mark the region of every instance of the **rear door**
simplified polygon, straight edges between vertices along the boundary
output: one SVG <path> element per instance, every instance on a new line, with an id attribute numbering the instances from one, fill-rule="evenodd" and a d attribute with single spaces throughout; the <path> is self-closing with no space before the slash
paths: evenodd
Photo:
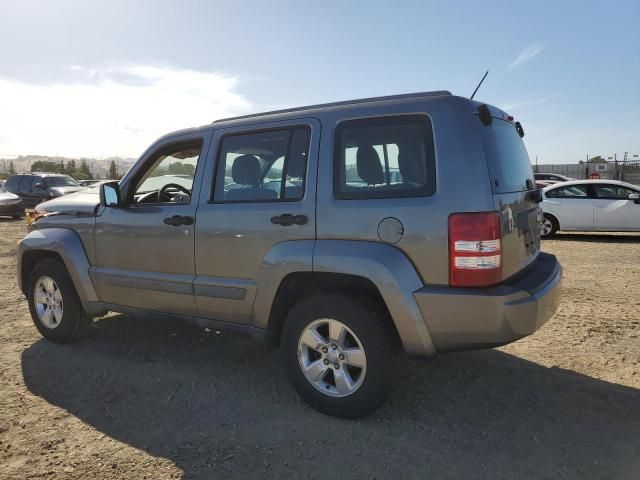
<path id="1" fill-rule="evenodd" d="M 495 210 L 500 212 L 502 225 L 502 273 L 503 279 L 510 277 L 529 264 L 537 257 L 540 247 L 540 230 L 541 210 L 532 198 L 535 183 L 532 169 L 525 146 L 513 123 L 495 117 L 489 126 L 480 125 L 493 194 Z"/>
<path id="2" fill-rule="evenodd" d="M 614 184 L 592 184 L 592 193 L 594 209 L 594 228 L 598 230 L 640 230 L 640 205 L 633 200 L 628 200 L 629 194 L 640 192 L 626 187 Z"/>
<path id="3" fill-rule="evenodd" d="M 249 322 L 258 285 L 256 279 L 259 270 L 267 265 L 266 254 L 278 246 L 288 253 L 287 262 L 294 258 L 311 265 L 316 224 L 315 204 L 316 192 L 316 178 L 320 124 L 316 119 L 293 120 L 215 130 L 209 155 L 196 220 L 195 247 L 195 294 L 200 316 L 221 321 L 244 324 Z"/>
<path id="4" fill-rule="evenodd" d="M 561 229 L 568 230 L 592 230 L 594 227 L 594 207 L 592 199 L 589 193 L 589 188 L 587 184 L 574 184 L 570 185 L 566 185 L 547 190 L 545 194 L 545 210 L 554 215 L 559 220 Z"/>

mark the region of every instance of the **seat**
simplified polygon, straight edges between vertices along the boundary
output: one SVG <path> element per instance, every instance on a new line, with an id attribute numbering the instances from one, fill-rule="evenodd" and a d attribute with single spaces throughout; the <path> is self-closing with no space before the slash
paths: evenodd
<path id="1" fill-rule="evenodd" d="M 299 178 L 299 184 L 285 186 L 285 199 L 298 199 L 302 197 L 303 193 L 303 187 L 307 161 L 306 155 L 302 153 L 299 153 L 292 156 L 287 163 L 287 177 Z"/>
<path id="2" fill-rule="evenodd" d="M 398 164 L 403 183 L 423 187 L 426 183 L 426 174 L 424 162 L 420 153 L 415 146 L 404 145 L 400 147 L 398 154 Z"/>
<path id="3" fill-rule="evenodd" d="M 358 148 L 356 156 L 356 166 L 358 175 L 367 185 L 371 186 L 383 184 L 385 183 L 384 174 L 379 155 L 373 146 L 365 145 Z"/>
<path id="4" fill-rule="evenodd" d="M 253 155 L 247 154 L 239 156 L 235 159 L 232 167 L 232 178 L 234 182 L 242 187 L 229 190 L 225 192 L 225 200 L 236 201 L 271 200 L 278 199 L 278 193 L 272 190 L 262 187 L 262 173 L 259 159 Z"/>

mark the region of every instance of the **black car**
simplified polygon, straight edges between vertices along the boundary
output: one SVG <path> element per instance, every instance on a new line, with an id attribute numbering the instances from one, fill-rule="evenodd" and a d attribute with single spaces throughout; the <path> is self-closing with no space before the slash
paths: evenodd
<path id="1" fill-rule="evenodd" d="M 40 203 L 53 198 L 83 190 L 85 189 L 74 179 L 67 175 L 40 173 L 33 173 L 31 174 L 19 174 L 9 177 L 6 182 L 5 187 L 7 191 L 19 196 L 23 200 L 25 208 L 32 208 Z"/>

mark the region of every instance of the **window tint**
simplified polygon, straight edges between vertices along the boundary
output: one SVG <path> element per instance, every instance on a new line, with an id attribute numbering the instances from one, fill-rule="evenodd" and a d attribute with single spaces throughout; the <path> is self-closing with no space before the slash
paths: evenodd
<path id="1" fill-rule="evenodd" d="M 494 193 L 504 193 L 527 190 L 527 180 L 533 181 L 533 173 L 525 146 L 514 125 L 506 121 L 494 118 L 490 126 L 481 129 L 488 166 Z"/>
<path id="2" fill-rule="evenodd" d="M 51 177 L 47 177 L 45 182 L 47 187 L 74 187 L 79 186 L 77 181 L 71 177 L 67 176 L 53 176 Z"/>
<path id="3" fill-rule="evenodd" d="M 633 193 L 639 193 L 627 188 L 615 185 L 609 184 L 605 184 L 603 185 L 595 185 L 593 186 L 596 198 L 611 199 L 628 199 L 628 196 Z"/>
<path id="4" fill-rule="evenodd" d="M 296 127 L 291 129 L 272 130 L 260 132 L 230 135 L 223 137 L 218 158 L 214 202 L 250 202 L 259 201 L 298 200 L 303 198 L 310 136 L 310 130 L 306 127 Z"/>
<path id="5" fill-rule="evenodd" d="M 134 197 L 137 203 L 163 203 L 186 204 L 190 203 L 194 177 L 197 164 L 202 149 L 202 140 L 197 140 L 165 147 L 157 153 L 150 165 L 141 178 L 137 183 L 134 193 Z"/>
<path id="6" fill-rule="evenodd" d="M 15 193 L 18 189 L 20 183 L 23 177 L 22 175 L 15 175 L 10 177 L 9 177 L 7 181 L 6 180 L 5 188 L 7 191 Z"/>
<path id="7" fill-rule="evenodd" d="M 573 185 L 569 186 L 566 186 L 553 189 L 546 192 L 545 195 L 548 198 L 587 198 L 587 185 Z"/>
<path id="8" fill-rule="evenodd" d="M 431 122 L 428 117 L 421 115 L 386 117 L 342 122 L 336 129 L 335 144 L 334 194 L 337 199 L 348 199 L 404 197 L 433 195 L 435 188 L 435 164 Z"/>

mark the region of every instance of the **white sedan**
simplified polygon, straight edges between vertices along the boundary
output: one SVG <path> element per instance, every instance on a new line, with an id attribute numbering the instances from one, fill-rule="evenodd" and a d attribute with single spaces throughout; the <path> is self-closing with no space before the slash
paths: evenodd
<path id="1" fill-rule="evenodd" d="M 551 236 L 559 230 L 568 231 L 574 230 L 585 231 L 640 231 L 640 187 L 625 182 L 610 180 L 579 180 L 553 184 L 543 189 L 543 200 L 541 204 L 544 214 L 544 218 L 541 232 L 543 237 Z"/>

